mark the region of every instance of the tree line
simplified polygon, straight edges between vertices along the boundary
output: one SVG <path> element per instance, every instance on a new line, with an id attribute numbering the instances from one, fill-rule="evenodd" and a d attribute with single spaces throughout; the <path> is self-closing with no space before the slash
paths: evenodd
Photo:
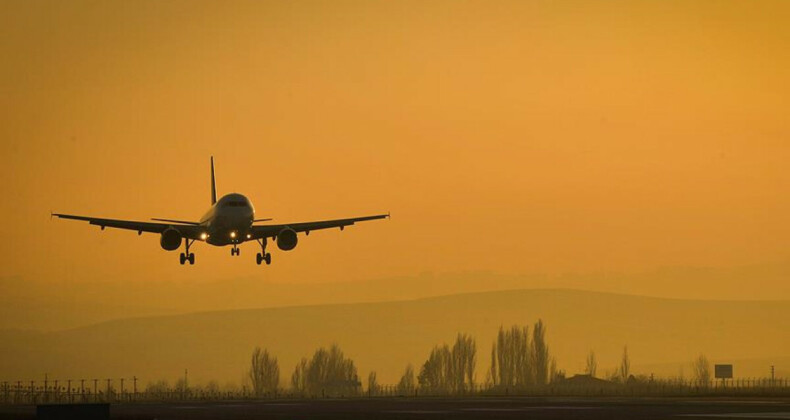
<path id="1" fill-rule="evenodd" d="M 531 335 L 528 326 L 513 326 L 509 329 L 500 328 L 492 346 L 490 366 L 488 374 L 488 382 L 496 388 L 521 389 L 533 386 L 541 386 L 547 384 L 549 380 L 557 374 L 556 363 L 549 353 L 549 347 L 545 339 L 546 327 L 541 319 L 534 324 Z"/>
<path id="2" fill-rule="evenodd" d="M 558 370 L 556 361 L 551 355 L 546 337 L 547 327 L 539 318 L 533 325 L 514 325 L 508 328 L 501 325 L 491 347 L 490 360 L 483 387 L 496 391 L 521 391 L 542 387 L 552 383 L 558 383 L 565 379 L 565 371 Z M 407 365 L 394 389 L 399 395 L 412 395 L 416 392 L 423 394 L 449 394 L 460 395 L 477 390 L 476 366 L 478 359 L 478 348 L 475 338 L 460 332 L 453 343 L 433 346 L 417 372 L 411 364 Z M 290 377 L 289 392 L 306 396 L 359 396 L 363 390 L 355 363 L 336 344 L 326 348 L 321 347 L 315 351 L 311 358 L 303 358 L 294 368 Z M 261 396 L 276 394 L 281 384 L 278 361 L 267 350 L 256 347 L 252 353 L 248 377 L 251 382 L 253 394 Z M 605 375 L 608 382 L 624 384 L 647 381 L 647 377 L 632 375 L 628 347 L 624 346 L 619 367 Z M 711 383 L 710 365 L 705 355 L 701 355 L 692 362 L 693 378 L 704 387 Z M 586 359 L 585 374 L 596 379 L 598 372 L 598 361 L 595 353 L 591 350 Z M 367 379 L 367 393 L 376 396 L 383 389 L 378 381 L 376 371 L 371 371 Z"/>
<path id="3" fill-rule="evenodd" d="M 500 327 L 496 340 L 492 344 L 490 368 L 485 383 L 492 387 L 521 388 L 546 385 L 556 373 L 556 364 L 550 355 L 546 337 L 546 325 L 539 319 L 532 327 L 531 334 L 528 326 L 513 326 L 508 329 Z M 444 344 L 434 346 L 417 373 L 412 365 L 407 365 L 395 388 L 401 395 L 410 395 L 419 390 L 424 394 L 462 394 L 474 391 L 477 380 L 475 373 L 478 356 L 476 339 L 468 334 L 459 333 L 452 345 Z M 362 386 L 354 363 L 336 344 L 327 349 L 322 347 L 316 350 L 311 358 L 303 358 L 295 367 L 291 375 L 290 391 L 300 395 L 317 396 L 352 396 L 361 394 Z M 256 347 L 253 351 L 248 375 L 254 393 L 261 396 L 276 393 L 280 384 L 280 371 L 276 357 L 271 356 L 267 350 Z M 376 372 L 372 371 L 368 376 L 367 389 L 369 394 L 374 395 L 382 388 L 378 382 Z"/>

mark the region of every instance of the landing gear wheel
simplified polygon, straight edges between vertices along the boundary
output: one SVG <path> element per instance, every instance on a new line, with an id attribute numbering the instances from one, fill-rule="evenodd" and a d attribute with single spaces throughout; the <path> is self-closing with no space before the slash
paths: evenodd
<path id="1" fill-rule="evenodd" d="M 255 239 L 261 247 L 261 253 L 258 253 L 256 259 L 258 265 L 260 265 L 262 261 L 265 261 L 267 265 L 271 265 L 271 255 L 265 251 L 267 242 L 266 237 L 261 239 Z"/>
<path id="2" fill-rule="evenodd" d="M 235 247 L 231 249 L 231 255 L 234 256 L 234 255 L 236 256 L 240 255 L 240 249 L 236 247 Z"/>
<path id="3" fill-rule="evenodd" d="M 181 265 L 184 265 L 188 260 L 191 266 L 194 264 L 195 258 L 194 254 L 189 252 L 191 246 L 194 240 L 187 239 L 185 242 L 185 252 L 180 254 L 179 260 Z"/>

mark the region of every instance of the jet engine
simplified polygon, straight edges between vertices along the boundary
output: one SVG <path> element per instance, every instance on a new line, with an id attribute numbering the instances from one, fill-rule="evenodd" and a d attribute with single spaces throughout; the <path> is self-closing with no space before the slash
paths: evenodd
<path id="1" fill-rule="evenodd" d="M 161 232 L 160 244 L 162 248 L 166 250 L 171 251 L 175 250 L 179 248 L 182 242 L 182 237 L 179 231 L 174 228 L 170 227 Z"/>
<path id="2" fill-rule="evenodd" d="M 297 234 L 294 230 L 289 228 L 285 228 L 278 233 L 277 238 L 277 245 L 280 250 L 288 251 L 294 249 L 296 246 L 298 241 Z"/>

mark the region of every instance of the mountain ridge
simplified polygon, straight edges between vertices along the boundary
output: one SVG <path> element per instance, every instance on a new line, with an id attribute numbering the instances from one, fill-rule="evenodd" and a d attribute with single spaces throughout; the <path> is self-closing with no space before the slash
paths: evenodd
<path id="1" fill-rule="evenodd" d="M 790 304 L 790 300 L 784 299 L 753 299 L 745 300 L 723 299 L 697 299 L 655 296 L 568 288 L 517 288 L 511 289 L 458 293 L 413 298 L 409 299 L 398 299 L 386 301 L 369 301 L 329 303 L 255 307 L 232 309 L 219 309 L 169 314 L 133 316 L 106 320 L 73 327 L 50 331 L 30 329 L 8 328 L 0 328 L 0 332 L 11 331 L 45 333 L 71 331 L 96 326 L 131 320 L 178 318 L 199 315 L 252 312 L 267 310 L 277 310 L 307 308 L 319 308 L 343 306 L 365 306 L 394 303 L 438 301 L 447 298 L 467 296 L 486 296 L 524 292 L 553 292 L 576 293 L 590 295 L 617 297 L 663 301 L 671 301 L 697 303 L 729 303 L 733 304 L 752 303 L 785 303 Z"/>

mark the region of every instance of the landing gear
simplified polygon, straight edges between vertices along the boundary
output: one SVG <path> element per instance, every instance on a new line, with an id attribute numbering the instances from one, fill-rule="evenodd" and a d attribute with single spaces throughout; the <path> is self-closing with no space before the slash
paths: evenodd
<path id="1" fill-rule="evenodd" d="M 233 247 L 231 250 L 231 255 L 234 256 L 234 255 L 236 256 L 240 255 L 240 250 L 235 243 Z"/>
<path id="2" fill-rule="evenodd" d="M 256 240 L 261 245 L 262 251 L 256 255 L 256 261 L 258 265 L 261 265 L 261 262 L 265 261 L 267 265 L 271 265 L 271 254 L 265 251 L 267 242 L 266 238 Z"/>
<path id="3" fill-rule="evenodd" d="M 194 253 L 184 254 L 186 253 L 181 253 L 180 256 L 180 264 L 183 265 L 188 261 L 190 265 L 194 265 L 195 257 Z"/>
<path id="4" fill-rule="evenodd" d="M 189 253 L 189 249 L 194 240 L 192 240 L 186 239 L 185 244 L 185 253 L 181 253 L 180 256 L 180 265 L 184 265 L 188 260 L 190 265 L 194 265 L 195 260 L 195 256 L 194 253 Z"/>
<path id="5" fill-rule="evenodd" d="M 268 266 L 271 264 L 271 254 L 269 253 L 261 254 L 263 253 L 258 253 L 256 257 L 256 261 L 259 266 L 264 260 Z"/>

